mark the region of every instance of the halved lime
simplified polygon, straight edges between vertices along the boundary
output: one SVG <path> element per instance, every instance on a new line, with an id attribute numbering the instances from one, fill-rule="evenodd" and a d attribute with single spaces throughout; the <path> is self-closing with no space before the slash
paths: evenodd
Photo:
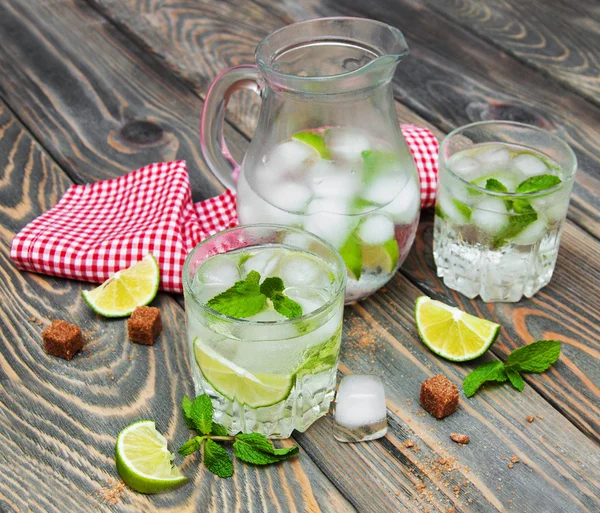
<path id="1" fill-rule="evenodd" d="M 182 485 L 188 480 L 181 472 L 178 467 L 173 465 L 174 455 L 168 451 L 166 439 L 156 429 L 154 421 L 142 420 L 129 425 L 120 432 L 117 439 L 115 449 L 116 466 L 119 474 L 125 483 L 134 490 L 141 493 L 151 494 L 169 491 Z"/>
<path id="2" fill-rule="evenodd" d="M 293 135 L 292 138 L 293 139 L 303 142 L 313 147 L 319 154 L 321 158 L 329 160 L 331 159 L 330 149 L 326 145 L 323 136 L 317 133 L 309 131 L 302 131 L 304 132 L 299 132 Z"/>
<path id="3" fill-rule="evenodd" d="M 380 245 L 365 245 L 362 247 L 363 261 L 363 265 L 365 268 L 374 269 L 381 268 L 384 273 L 391 273 L 395 268 L 399 259 L 399 253 L 398 244 L 394 238 L 393 238 Z"/>
<path id="4" fill-rule="evenodd" d="M 353 232 L 346 241 L 339 251 L 343 259 L 350 274 L 354 279 L 359 280 L 362 272 L 363 262 L 362 247 L 355 232 Z"/>
<path id="5" fill-rule="evenodd" d="M 156 260 L 152 254 L 148 254 L 143 259 L 127 269 L 119 271 L 95 289 L 82 292 L 84 299 L 95 312 L 106 317 L 122 317 L 129 316 L 137 307 L 149 304 L 156 296 L 160 281 L 160 270 Z"/>
<path id="6" fill-rule="evenodd" d="M 452 361 L 467 361 L 477 358 L 487 351 L 497 338 L 501 326 L 485 319 L 479 318 L 425 296 L 417 298 L 415 309 L 415 318 L 420 337 L 426 346 L 437 355 Z"/>
<path id="7" fill-rule="evenodd" d="M 289 395 L 294 383 L 294 375 L 284 375 L 260 373 L 253 374 L 225 358 L 213 349 L 203 344 L 197 337 L 194 341 L 194 348 L 196 361 L 203 376 L 216 391 L 231 401 L 235 400 L 252 408 L 266 407 L 285 400 Z"/>

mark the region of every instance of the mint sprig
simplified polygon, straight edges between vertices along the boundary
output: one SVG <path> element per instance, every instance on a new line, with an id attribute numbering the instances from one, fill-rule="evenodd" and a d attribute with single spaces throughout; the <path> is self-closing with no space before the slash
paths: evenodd
<path id="1" fill-rule="evenodd" d="M 504 382 L 509 380 L 514 388 L 522 392 L 525 384 L 520 372 L 537 373 L 543 372 L 556 362 L 560 355 L 560 342 L 553 340 L 541 340 L 514 350 L 509 356 L 505 364 L 500 361 L 489 362 L 478 367 L 466 376 L 463 383 L 463 391 L 467 397 L 471 397 L 485 382 L 492 381 Z"/>
<path id="2" fill-rule="evenodd" d="M 257 314 L 267 308 L 269 299 L 277 312 L 288 318 L 294 318 L 302 316 L 302 306 L 282 293 L 286 288 L 280 277 L 268 277 L 259 286 L 261 275 L 255 271 L 250 271 L 244 280 L 237 281 L 233 286 L 209 300 L 207 306 L 224 315 L 236 318 L 246 318 Z"/>
<path id="3" fill-rule="evenodd" d="M 528 193 L 540 192 L 554 187 L 562 182 L 560 178 L 555 175 L 544 174 L 533 176 L 528 178 L 518 185 L 516 192 L 525 194 Z"/>
<path id="4" fill-rule="evenodd" d="M 228 435 L 227 430 L 221 425 L 212 420 L 213 410 L 212 403 L 208 395 L 204 394 L 197 397 L 193 402 L 184 396 L 182 403 L 182 410 L 187 423 L 203 435 L 195 436 L 183 444 L 178 451 L 182 456 L 188 456 L 198 451 L 203 451 L 203 460 L 208 470 L 220 477 L 225 478 L 233 476 L 233 463 L 228 451 L 219 443 L 228 442 L 233 442 L 233 451 L 236 457 L 244 462 L 256 465 L 265 465 L 279 462 L 298 455 L 299 450 L 297 446 L 277 448 L 263 435 L 259 433 L 240 434 L 233 436 Z M 208 424 L 206 419 L 210 417 L 210 429 L 206 432 Z"/>

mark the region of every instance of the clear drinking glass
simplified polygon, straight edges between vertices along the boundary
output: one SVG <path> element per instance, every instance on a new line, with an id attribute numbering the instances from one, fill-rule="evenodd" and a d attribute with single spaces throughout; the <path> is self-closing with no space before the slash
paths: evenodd
<path id="1" fill-rule="evenodd" d="M 226 186 L 237 189 L 237 212 L 240 222 L 245 224 L 267 222 L 299 227 L 323 237 L 340 251 L 348 269 L 347 303 L 364 298 L 388 282 L 405 259 L 414 240 L 420 209 L 419 181 L 412 156 L 400 130 L 395 108 L 392 81 L 397 65 L 409 52 L 401 31 L 383 23 L 360 18 L 323 18 L 292 24 L 273 33 L 259 44 L 256 51 L 257 66 L 240 66 L 226 71 L 213 82 L 206 99 L 201 124 L 202 151 L 211 170 Z M 261 95 L 262 103 L 257 128 L 244 158 L 237 183 L 232 177 L 234 167 L 222 137 L 223 114 L 230 94 L 241 88 L 248 88 Z"/>
<path id="2" fill-rule="evenodd" d="M 317 419 L 327 413 L 334 394 L 341 337 L 346 276 L 344 263 L 332 246 L 325 241 L 303 230 L 275 225 L 253 225 L 234 228 L 214 235 L 197 246 L 185 260 L 183 275 L 187 330 L 193 378 L 196 394 L 208 393 L 213 403 L 215 420 L 224 425 L 231 434 L 239 432 L 259 432 L 270 437 L 289 437 L 294 428 L 303 432 Z M 206 305 L 209 300 L 228 289 L 237 281 L 245 279 L 251 271 L 259 272 L 261 284 L 266 277 L 276 276 L 282 279 L 286 287 L 283 293 L 302 306 L 302 316 L 288 320 L 271 307 L 248 318 L 234 318 L 223 315 Z"/>
<path id="3" fill-rule="evenodd" d="M 535 127 L 513 122 L 491 121 L 476 123 L 459 128 L 447 135 L 440 147 L 440 166 L 434 230 L 434 255 L 438 274 L 447 286 L 471 298 L 480 295 L 484 301 L 517 302 L 524 296 L 530 297 L 550 282 L 557 257 L 562 229 L 566 215 L 577 166 L 576 157 L 568 145 L 552 133 Z"/>

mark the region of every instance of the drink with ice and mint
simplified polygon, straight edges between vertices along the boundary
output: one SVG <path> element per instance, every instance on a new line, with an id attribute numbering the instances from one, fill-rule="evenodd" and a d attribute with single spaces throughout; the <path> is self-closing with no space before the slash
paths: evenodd
<path id="1" fill-rule="evenodd" d="M 266 222 L 302 228 L 325 239 L 339 251 L 345 263 L 348 275 L 346 301 L 351 302 L 370 295 L 387 282 L 405 259 L 414 239 L 420 208 L 420 189 L 414 162 L 403 140 L 396 142 L 403 147 L 392 147 L 356 128 L 331 127 L 333 128 L 299 131 L 287 140 L 279 142 L 263 153 L 259 162 L 247 162 L 252 156 L 246 156 L 238 184 L 237 211 L 240 222 L 246 224 Z"/>
<path id="2" fill-rule="evenodd" d="M 563 224 L 566 216 L 575 170 L 574 156 L 568 146 L 548 132 L 521 124 L 486 122 L 465 127 L 450 134 L 440 148 L 440 173 L 435 214 L 434 239 L 434 254 L 438 275 L 443 277 L 445 284 L 471 298 L 480 295 L 484 301 L 517 301 L 523 296 L 530 297 L 550 281 L 557 257 Z"/>
<path id="3" fill-rule="evenodd" d="M 184 285 L 188 340 L 193 378 L 197 395 L 207 393 L 213 400 L 215 421 L 224 425 L 229 432 L 259 432 L 270 437 L 288 437 L 294 429 L 302 431 L 327 412 L 334 393 L 340 344 L 346 277 L 343 261 L 330 245 L 304 231 L 277 226 L 256 225 L 242 227 L 219 233 L 201 244 L 189 256 L 184 267 Z"/>

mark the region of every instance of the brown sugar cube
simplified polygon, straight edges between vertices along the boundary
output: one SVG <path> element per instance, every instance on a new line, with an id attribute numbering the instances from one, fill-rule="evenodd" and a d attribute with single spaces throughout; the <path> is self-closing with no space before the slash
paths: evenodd
<path id="1" fill-rule="evenodd" d="M 159 334 L 162 328 L 160 313 L 159 308 L 143 306 L 135 309 L 127 323 L 128 333 L 129 339 L 133 342 L 146 345 L 153 345 L 155 339 Z"/>
<path id="2" fill-rule="evenodd" d="M 76 352 L 82 349 L 83 345 L 83 338 L 81 329 L 76 325 L 62 320 L 56 319 L 42 332 L 42 336 L 45 350 L 48 354 L 69 360 L 72 359 Z"/>
<path id="3" fill-rule="evenodd" d="M 424 409 L 437 419 L 443 418 L 453 413 L 457 410 L 458 406 L 459 395 L 457 387 L 448 380 L 445 376 L 440 374 L 428 379 L 422 383 L 420 395 L 420 402 Z"/>

